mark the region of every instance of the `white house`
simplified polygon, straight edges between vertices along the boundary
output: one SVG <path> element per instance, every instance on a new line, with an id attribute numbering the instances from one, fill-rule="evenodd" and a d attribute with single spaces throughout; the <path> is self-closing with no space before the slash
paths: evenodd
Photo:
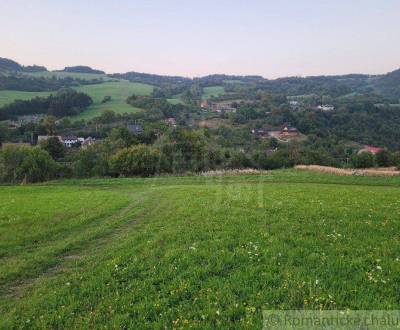
<path id="1" fill-rule="evenodd" d="M 335 110 L 335 107 L 332 105 L 321 105 L 317 106 L 317 109 L 323 111 L 331 111 Z"/>

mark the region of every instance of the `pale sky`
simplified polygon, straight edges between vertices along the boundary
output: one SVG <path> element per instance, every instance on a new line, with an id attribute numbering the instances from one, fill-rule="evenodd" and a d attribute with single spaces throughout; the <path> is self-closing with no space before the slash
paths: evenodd
<path id="1" fill-rule="evenodd" d="M 25 65 L 38 64 L 55 70 L 74 65 L 87 65 L 110 73 L 132 71 L 174 75 L 197 76 L 215 73 L 261 75 L 267 78 L 274 78 L 283 76 L 358 73 L 384 73 L 400 68 L 400 0 L 167 0 L 81 0 L 0 0 L 0 57 L 11 58 Z"/>

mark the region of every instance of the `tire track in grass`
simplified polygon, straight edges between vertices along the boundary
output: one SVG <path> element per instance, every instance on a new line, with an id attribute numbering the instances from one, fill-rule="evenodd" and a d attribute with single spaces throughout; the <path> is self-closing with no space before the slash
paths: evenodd
<path id="1" fill-rule="evenodd" d="M 62 272 L 76 265 L 77 261 L 83 259 L 91 253 L 86 252 L 95 249 L 99 246 L 103 246 L 111 240 L 127 230 L 131 228 L 147 215 L 146 207 L 142 207 L 139 213 L 130 214 L 139 206 L 144 206 L 148 192 L 140 193 L 137 199 L 138 194 L 129 194 L 131 199 L 136 199 L 109 217 L 107 222 L 111 222 L 119 220 L 117 225 L 109 227 L 104 231 L 98 232 L 83 242 L 78 240 L 69 250 L 68 253 L 62 253 L 56 256 L 57 262 L 49 267 L 43 269 L 42 273 L 37 276 L 5 284 L 1 290 L 0 297 L 5 297 L 19 299 L 24 298 L 24 292 L 35 285 L 41 282 L 56 276 Z M 81 252 L 86 251 L 85 254 Z M 156 210 L 157 208 L 152 209 Z"/>

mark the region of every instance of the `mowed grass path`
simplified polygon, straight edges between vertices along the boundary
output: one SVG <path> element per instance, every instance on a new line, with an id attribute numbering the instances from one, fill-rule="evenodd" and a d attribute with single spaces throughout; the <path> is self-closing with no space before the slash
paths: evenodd
<path id="1" fill-rule="evenodd" d="M 197 177 L 66 181 L 59 183 L 21 187 L 1 187 L 0 192 L 0 280 L 0 328 L 98 328 L 102 327 L 148 329 L 158 328 L 191 327 L 204 329 L 231 328 L 255 329 L 262 326 L 262 309 L 399 309 L 400 259 L 400 182 L 398 178 L 356 178 L 290 171 L 275 171 L 265 175 L 209 178 Z"/>

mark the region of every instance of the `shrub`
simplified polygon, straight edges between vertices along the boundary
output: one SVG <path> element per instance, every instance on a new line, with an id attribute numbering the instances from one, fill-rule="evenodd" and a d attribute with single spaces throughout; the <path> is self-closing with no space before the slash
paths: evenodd
<path id="1" fill-rule="evenodd" d="M 50 137 L 50 138 L 40 143 L 40 147 L 44 150 L 48 152 L 52 158 L 56 160 L 61 158 L 64 156 L 65 152 L 65 148 L 64 146 L 57 137 Z"/>
<path id="2" fill-rule="evenodd" d="M 3 149 L 0 154 L 0 181 L 5 182 L 14 183 L 23 181 L 32 183 L 44 181 L 57 177 L 58 168 L 57 164 L 46 151 L 39 148 L 9 146 Z"/>
<path id="3" fill-rule="evenodd" d="M 351 158 L 351 163 L 353 167 L 358 168 L 365 168 L 374 167 L 375 165 L 375 156 L 372 154 L 368 152 L 363 152 L 360 154 L 356 155 Z"/>
<path id="4" fill-rule="evenodd" d="M 141 144 L 132 147 L 123 149 L 117 152 L 112 158 L 112 167 L 117 174 L 125 176 L 147 176 L 154 175 L 160 167 L 161 156 L 160 152 L 152 147 Z"/>
<path id="5" fill-rule="evenodd" d="M 376 162 L 379 167 L 386 167 L 391 166 L 391 155 L 387 150 L 383 150 L 379 152 L 378 152 L 376 156 Z"/>

